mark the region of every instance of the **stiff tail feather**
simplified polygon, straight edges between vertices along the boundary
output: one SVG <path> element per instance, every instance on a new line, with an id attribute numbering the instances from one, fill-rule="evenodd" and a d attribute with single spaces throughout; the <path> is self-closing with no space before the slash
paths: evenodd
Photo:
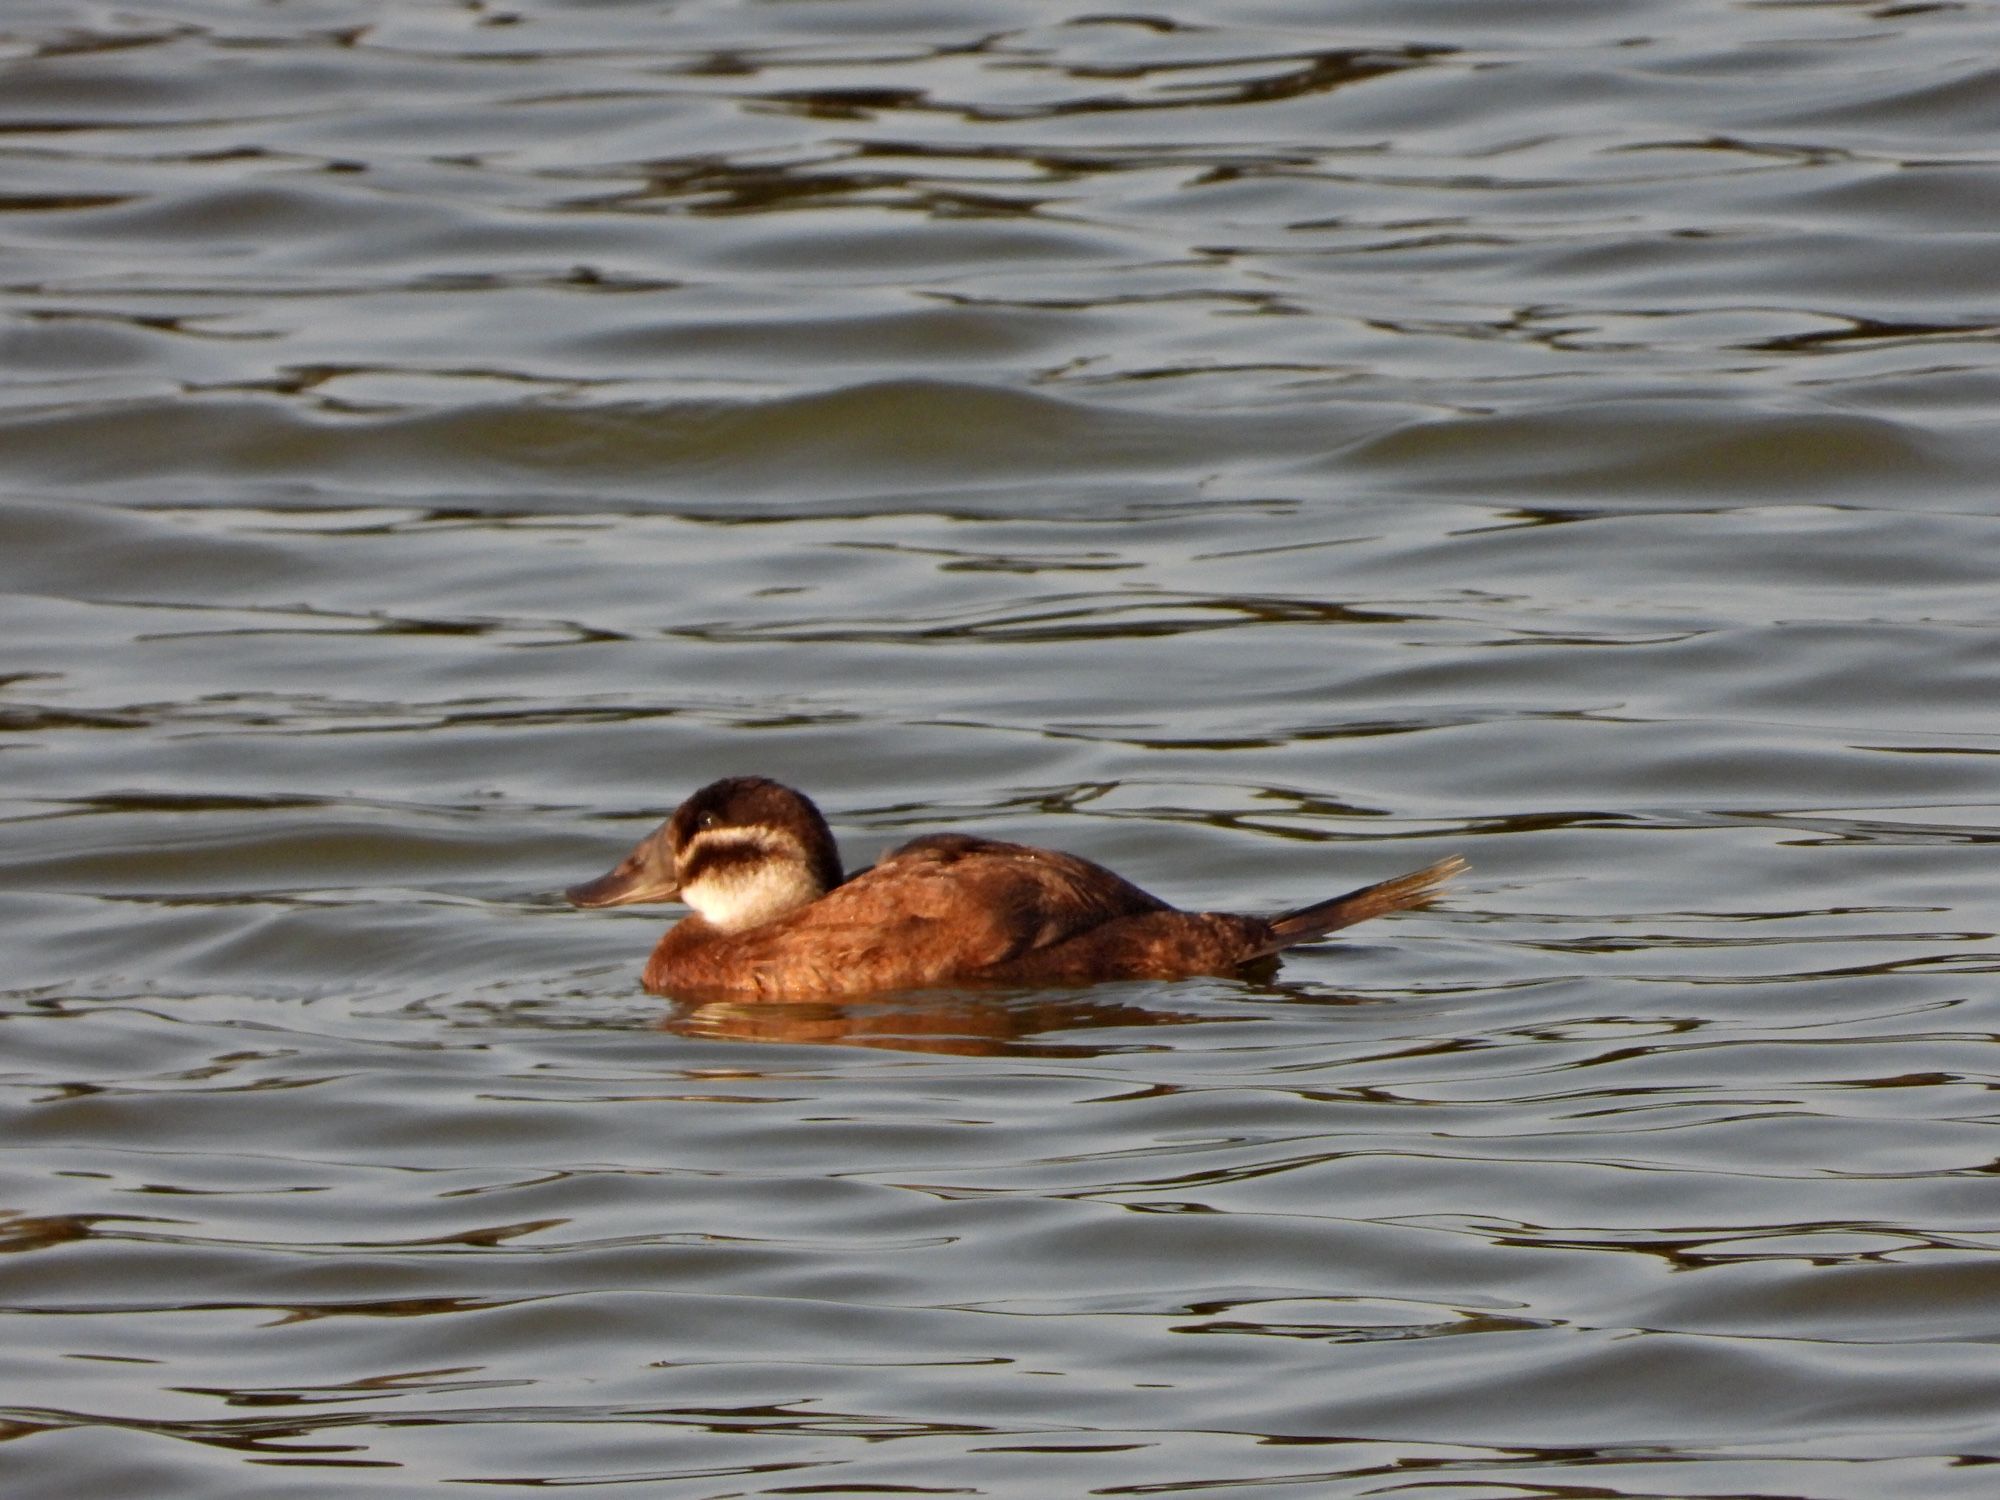
<path id="1" fill-rule="evenodd" d="M 1464 858 L 1454 855 L 1417 871 L 1376 883 L 1326 901 L 1314 903 L 1269 919 L 1270 938 L 1254 955 L 1262 957 L 1313 940 L 1336 930 L 1391 912 L 1425 906 L 1437 898 L 1446 882 L 1469 867 Z"/>

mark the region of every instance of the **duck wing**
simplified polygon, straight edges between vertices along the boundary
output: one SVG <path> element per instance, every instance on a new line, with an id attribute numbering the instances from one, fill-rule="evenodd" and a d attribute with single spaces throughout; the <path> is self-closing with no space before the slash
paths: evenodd
<path id="1" fill-rule="evenodd" d="M 799 912 L 723 940 L 729 967 L 741 987 L 769 995 L 836 995 L 919 988 L 972 980 L 1024 954 L 1059 945 L 1120 918 L 1169 909 L 1166 904 L 1093 862 L 1063 853 L 963 835 L 932 835 L 902 846 Z"/>
<path id="2" fill-rule="evenodd" d="M 925 920 L 986 933 L 983 942 L 997 948 L 996 959 L 1055 945 L 1115 919 L 1170 909 L 1169 905 L 1104 867 L 1079 856 L 1041 848 L 959 834 L 925 835 L 896 849 L 821 903 L 854 890 L 856 900 L 872 901 L 892 891 L 898 905 Z"/>

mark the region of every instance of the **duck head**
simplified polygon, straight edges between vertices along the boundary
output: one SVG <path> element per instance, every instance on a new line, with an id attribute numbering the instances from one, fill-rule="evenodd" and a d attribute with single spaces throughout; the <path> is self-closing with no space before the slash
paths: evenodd
<path id="1" fill-rule="evenodd" d="M 606 875 L 570 888 L 564 894 L 573 905 L 589 908 L 649 902 L 681 901 L 720 931 L 737 931 L 763 924 L 813 902 L 843 880 L 838 848 L 823 817 L 811 800 L 791 788 L 762 777 L 735 777 L 714 782 L 687 798 L 666 822 L 640 842 L 624 860 Z"/>

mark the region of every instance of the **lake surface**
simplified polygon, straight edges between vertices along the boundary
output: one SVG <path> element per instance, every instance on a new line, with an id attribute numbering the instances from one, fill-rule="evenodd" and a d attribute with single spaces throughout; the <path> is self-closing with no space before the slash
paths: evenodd
<path id="1" fill-rule="evenodd" d="M 0 924 L 0 1469 L 9 1498 L 779 1495 L 1982 1498 L 2000 1486 L 2000 947 L 1994 943 L 2000 768 L 2000 12 L 1992 3 L 1268 3 L 1099 9 L 1026 3 L 48 2 L 0 20 Z M 554 893 L 602 870 L 694 786 L 743 771 L 781 776 L 818 796 L 855 866 L 917 831 L 958 830 L 1066 846 L 1191 907 L 1271 911 L 1464 853 L 1452 899 L 1294 955 L 1278 977 L 813 1006 L 669 1006 L 636 983 L 666 911 L 572 912 Z"/>

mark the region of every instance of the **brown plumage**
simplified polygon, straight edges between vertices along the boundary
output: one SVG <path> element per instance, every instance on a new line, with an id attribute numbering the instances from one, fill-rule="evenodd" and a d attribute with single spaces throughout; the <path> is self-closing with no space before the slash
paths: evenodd
<path id="1" fill-rule="evenodd" d="M 1454 856 L 1419 871 L 1272 917 L 1179 911 L 1091 861 L 1056 851 L 956 834 L 928 835 L 895 849 L 871 869 L 843 881 L 837 847 L 818 809 L 803 794 L 761 777 L 719 780 L 693 795 L 613 871 L 566 893 L 573 904 L 588 907 L 680 899 L 695 910 L 662 937 L 644 970 L 644 985 L 656 993 L 695 997 L 812 999 L 962 984 L 1048 985 L 1231 974 L 1299 944 L 1380 914 L 1425 905 L 1465 863 Z"/>

